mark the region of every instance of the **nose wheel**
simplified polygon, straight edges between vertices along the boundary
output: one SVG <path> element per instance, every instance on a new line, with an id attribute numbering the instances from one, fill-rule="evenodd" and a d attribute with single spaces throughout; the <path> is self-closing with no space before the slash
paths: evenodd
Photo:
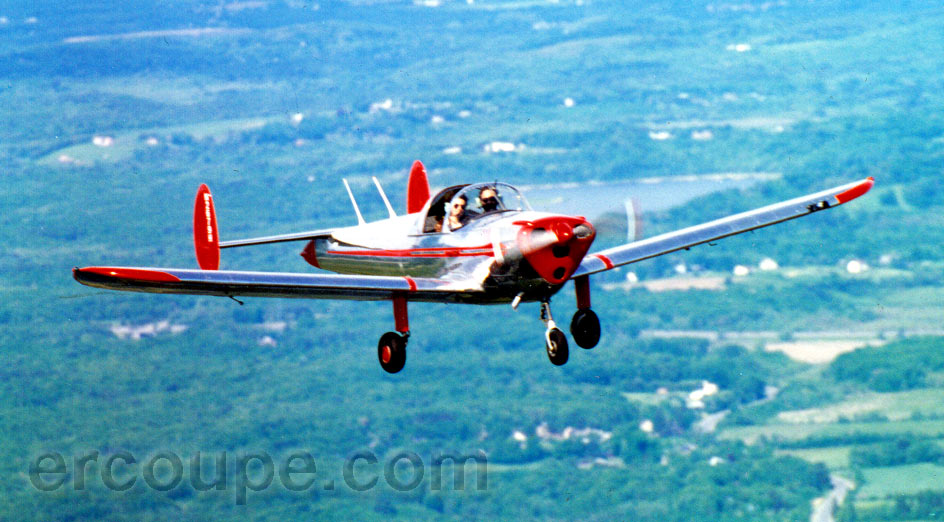
<path id="1" fill-rule="evenodd" d="M 569 357 L 569 349 L 567 340 L 564 334 L 556 325 L 551 314 L 549 301 L 541 302 L 541 318 L 548 328 L 545 333 L 546 349 L 550 362 L 557 366 L 561 366 L 567 362 Z"/>
<path id="2" fill-rule="evenodd" d="M 569 349 L 567 340 L 563 332 L 557 328 L 553 328 L 546 331 L 545 335 L 546 343 L 546 349 L 550 362 L 557 366 L 561 366 L 567 362 L 569 357 Z"/>
<path id="3" fill-rule="evenodd" d="M 391 374 L 396 373 L 402 370 L 405 364 L 406 358 L 406 346 L 408 338 L 408 334 L 401 334 L 394 332 L 386 332 L 380 339 L 378 345 L 378 359 L 381 365 L 382 369 Z"/>

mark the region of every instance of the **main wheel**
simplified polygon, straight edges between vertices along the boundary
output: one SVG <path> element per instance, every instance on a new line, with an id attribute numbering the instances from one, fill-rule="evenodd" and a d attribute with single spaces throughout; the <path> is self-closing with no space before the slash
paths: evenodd
<path id="1" fill-rule="evenodd" d="M 573 317 L 570 327 L 571 333 L 577 345 L 585 349 L 590 349 L 594 347 L 598 344 L 601 334 L 601 329 L 598 316 L 591 309 L 582 309 L 577 311 Z"/>
<path id="2" fill-rule="evenodd" d="M 397 373 L 404 367 L 406 359 L 406 338 L 400 334 L 393 332 L 386 332 L 380 339 L 378 346 L 378 359 L 383 369 L 389 373 Z"/>
<path id="3" fill-rule="evenodd" d="M 552 364 L 559 366 L 564 364 L 568 361 L 569 353 L 568 343 L 565 335 L 560 329 L 554 328 L 546 332 L 546 348 L 548 356 Z"/>

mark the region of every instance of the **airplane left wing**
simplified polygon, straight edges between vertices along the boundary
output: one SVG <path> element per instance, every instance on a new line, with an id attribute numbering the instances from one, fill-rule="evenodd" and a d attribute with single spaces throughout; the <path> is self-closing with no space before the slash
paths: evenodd
<path id="1" fill-rule="evenodd" d="M 730 236 L 750 231 L 807 215 L 846 203 L 868 192 L 874 184 L 873 177 L 867 179 L 724 218 L 594 253 L 586 256 L 572 277 L 574 278 L 604 271 Z"/>
<path id="2" fill-rule="evenodd" d="M 73 276 L 79 282 L 88 286 L 117 290 L 171 294 L 186 294 L 224 296 L 318 298 L 360 300 L 388 300 L 395 296 L 405 296 L 411 301 L 444 302 L 461 302 L 474 299 L 484 293 L 481 288 L 459 286 L 454 282 L 426 278 L 290 273 L 126 267 L 87 267 L 73 269 Z"/>

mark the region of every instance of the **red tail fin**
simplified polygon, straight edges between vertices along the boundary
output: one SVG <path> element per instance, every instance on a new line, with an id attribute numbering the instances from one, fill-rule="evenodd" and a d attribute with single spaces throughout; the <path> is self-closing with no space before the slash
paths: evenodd
<path id="1" fill-rule="evenodd" d="M 220 252 L 217 222 L 211 193 L 207 185 L 203 184 L 199 187 L 196 197 L 194 211 L 194 241 L 197 260 L 201 270 L 218 270 L 220 261 Z"/>
<path id="2" fill-rule="evenodd" d="M 407 214 L 419 212 L 430 198 L 430 190 L 427 176 L 425 168 L 421 162 L 417 160 L 413 164 L 408 182 L 407 193 Z"/>

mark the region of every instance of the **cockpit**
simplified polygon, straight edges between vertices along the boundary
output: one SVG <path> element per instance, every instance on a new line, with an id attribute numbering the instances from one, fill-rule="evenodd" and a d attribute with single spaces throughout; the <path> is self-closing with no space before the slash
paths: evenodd
<path id="1" fill-rule="evenodd" d="M 530 205 L 516 188 L 505 183 L 494 182 L 452 186 L 441 191 L 432 199 L 423 228 L 423 233 L 449 232 L 457 230 L 474 220 L 492 214 L 514 211 L 532 210 Z"/>

